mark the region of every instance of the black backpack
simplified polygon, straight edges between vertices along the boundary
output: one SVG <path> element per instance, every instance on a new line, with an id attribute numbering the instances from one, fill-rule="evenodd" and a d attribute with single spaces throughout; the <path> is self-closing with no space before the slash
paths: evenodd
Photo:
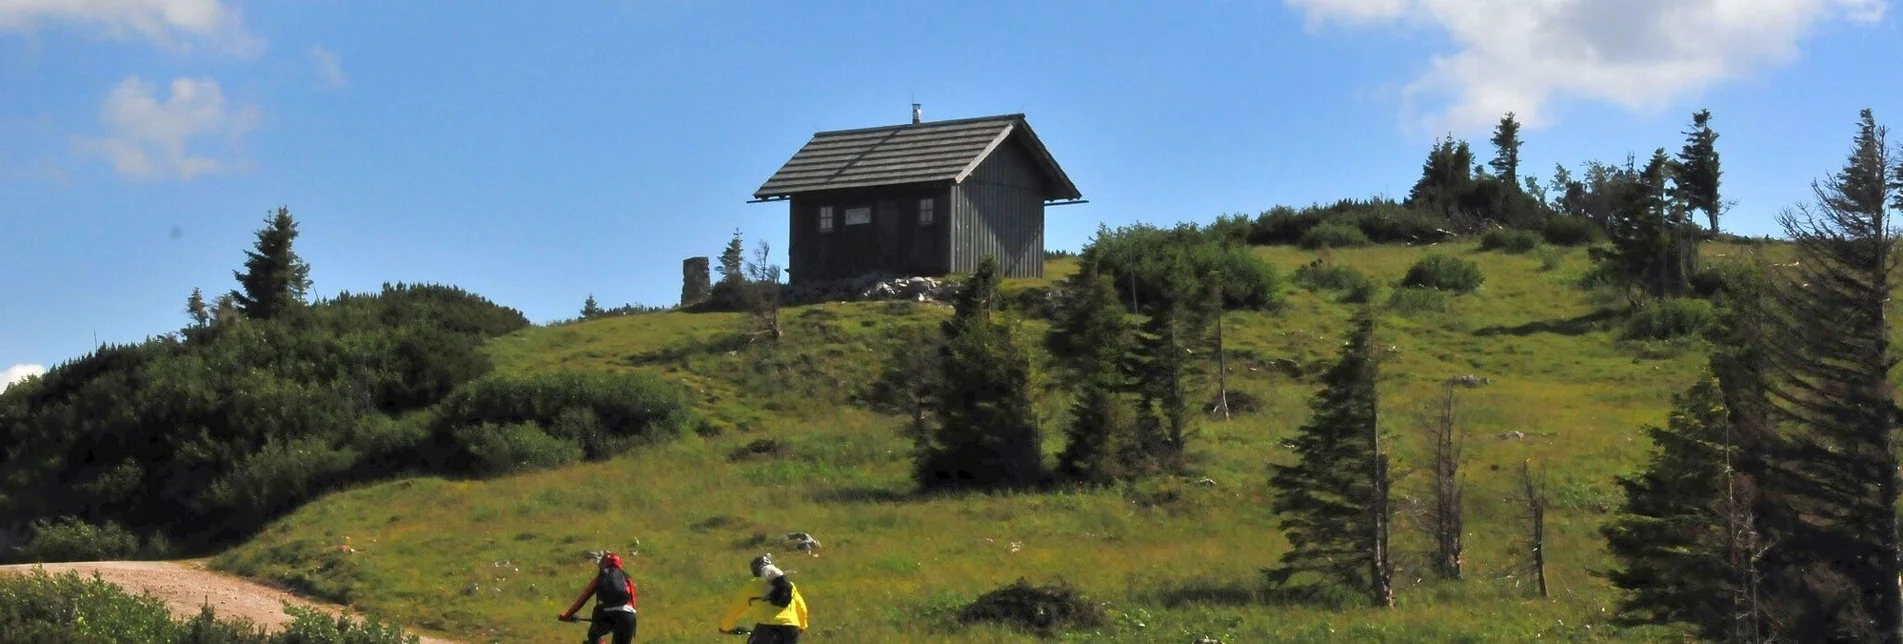
<path id="1" fill-rule="evenodd" d="M 608 608 L 628 605 L 633 599 L 628 590 L 627 585 L 628 577 L 624 572 L 618 569 L 608 569 L 600 572 L 595 582 L 597 603 L 598 607 Z"/>
<path id="2" fill-rule="evenodd" d="M 783 574 L 768 582 L 769 589 L 765 599 L 771 604 L 782 609 L 792 604 L 793 585 Z"/>

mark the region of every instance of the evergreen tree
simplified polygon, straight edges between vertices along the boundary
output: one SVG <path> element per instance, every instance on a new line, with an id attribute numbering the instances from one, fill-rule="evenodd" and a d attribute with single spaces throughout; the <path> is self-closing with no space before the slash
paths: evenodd
<path id="1" fill-rule="evenodd" d="M 1709 222 L 1710 232 L 1717 233 L 1722 206 L 1719 189 L 1721 173 L 1719 155 L 1715 148 L 1718 135 L 1710 126 L 1710 110 L 1701 110 L 1693 114 L 1692 130 L 1685 132 L 1686 142 L 1676 157 L 1674 197 L 1689 210 L 1703 212 Z"/>
<path id="2" fill-rule="evenodd" d="M 1173 297 L 1171 302 L 1152 307 L 1135 338 L 1135 358 L 1127 364 L 1139 396 L 1136 432 L 1125 457 L 1126 467 L 1142 471 L 1160 472 L 1180 470 L 1185 464 L 1186 446 L 1190 420 L 1189 381 L 1191 377 L 1188 341 L 1193 332 L 1187 304 Z"/>
<path id="3" fill-rule="evenodd" d="M 1620 621 L 1629 624 L 1687 624 L 1712 641 L 1732 641 L 1736 590 L 1732 569 L 1733 530 L 1727 510 L 1735 493 L 1730 465 L 1738 454 L 1731 438 L 1730 417 L 1718 379 L 1708 373 L 1675 399 L 1666 428 L 1648 427 L 1644 430 L 1659 449 L 1644 472 L 1616 479 L 1626 498 L 1617 516 L 1602 529 L 1610 552 L 1621 566 L 1605 574 L 1614 585 L 1627 592 L 1619 603 Z"/>
<path id="4" fill-rule="evenodd" d="M 1089 265 L 1066 285 L 1071 292 L 1065 312 L 1051 332 L 1051 342 L 1077 384 L 1076 398 L 1064 448 L 1058 456 L 1057 472 L 1066 479 L 1095 484 L 1106 483 L 1125 475 L 1117 457 L 1131 432 L 1131 408 L 1124 395 L 1125 385 L 1120 365 L 1130 351 L 1131 333 L 1111 278 Z"/>
<path id="5" fill-rule="evenodd" d="M 1518 190 L 1520 186 L 1518 175 L 1520 152 L 1523 142 L 1519 135 L 1521 127 L 1513 112 L 1508 112 L 1501 119 L 1497 125 L 1491 140 L 1496 150 L 1495 156 L 1489 163 L 1495 174 L 1508 186 Z"/>
<path id="6" fill-rule="evenodd" d="M 1655 298 L 1676 297 L 1688 291 L 1690 277 L 1696 270 L 1697 235 L 1692 231 L 1685 211 L 1670 195 L 1668 188 L 1674 162 L 1659 148 L 1643 169 L 1630 174 L 1631 180 L 1609 183 L 1608 188 L 1615 190 L 1613 216 L 1609 230 L 1611 250 L 1594 255 L 1597 259 L 1609 263 L 1614 275 L 1628 286 Z"/>
<path id="7" fill-rule="evenodd" d="M 1366 591 L 1376 605 L 1392 606 L 1392 566 L 1387 553 L 1387 533 L 1391 515 L 1387 502 L 1390 485 L 1386 457 L 1381 450 L 1378 420 L 1377 363 L 1374 351 L 1374 321 L 1369 311 L 1359 313 L 1339 361 L 1323 377 L 1323 388 L 1311 402 L 1313 416 L 1292 441 L 1297 460 L 1293 465 L 1272 465 L 1271 485 L 1278 493 L 1272 509 L 1280 516 L 1291 547 L 1268 572 L 1269 581 L 1280 588 L 1298 588 L 1320 583 L 1335 583 Z"/>
<path id="8" fill-rule="evenodd" d="M 243 314 L 239 308 L 234 294 L 226 293 L 218 297 L 214 306 L 212 319 L 215 324 L 222 324 L 243 318 Z"/>
<path id="9" fill-rule="evenodd" d="M 1436 142 L 1422 168 L 1422 176 L 1411 189 L 1406 204 L 1410 207 L 1451 214 L 1459 205 L 1463 197 L 1471 191 L 1474 180 L 1473 155 L 1466 141 L 1453 139 L 1450 135 Z"/>
<path id="10" fill-rule="evenodd" d="M 195 287 L 188 298 L 188 302 L 185 310 L 194 327 L 205 327 L 211 322 L 211 313 L 200 289 Z"/>
<path id="11" fill-rule="evenodd" d="M 298 234 L 297 225 L 286 207 L 281 207 L 266 222 L 267 226 L 257 231 L 254 250 L 248 251 L 244 272 L 234 271 L 234 277 L 241 283 L 242 291 L 232 291 L 235 304 L 249 319 L 272 319 L 302 304 L 311 284 L 308 265 L 293 251 L 293 243 Z"/>
<path id="12" fill-rule="evenodd" d="M 594 297 L 590 293 L 587 297 L 580 313 L 582 319 L 592 319 L 602 314 L 602 310 L 597 303 Z"/>
<path id="13" fill-rule="evenodd" d="M 1896 393 L 1888 378 L 1897 361 L 1891 349 L 1886 311 L 1898 262 L 1890 208 L 1899 200 L 1886 132 L 1865 109 L 1848 163 L 1841 172 L 1815 186 L 1816 207 L 1801 206 L 1780 216 L 1780 223 L 1796 248 L 1796 262 L 1773 291 L 1783 322 L 1771 355 L 1778 377 L 1772 391 L 1794 447 L 1779 466 L 1795 492 L 1790 500 L 1804 520 L 1788 538 L 1802 545 L 1812 570 L 1826 570 L 1841 580 L 1841 588 L 1820 589 L 1844 601 L 1839 613 L 1819 622 L 1835 624 L 1840 640 L 1903 642 L 1903 597 L 1899 597 L 1899 544 L 1896 511 L 1899 493 Z"/>
<path id="14" fill-rule="evenodd" d="M 954 315 L 940 325 L 944 339 L 940 361 L 941 387 L 935 432 L 921 443 L 915 462 L 915 477 L 924 488 L 967 487 L 1020 487 L 1044 482 L 1040 432 L 1030 396 L 1031 361 L 1016 335 L 1014 325 L 1000 318 L 999 266 L 995 258 L 986 256 L 966 282 L 954 305 Z"/>
<path id="15" fill-rule="evenodd" d="M 736 285 L 746 281 L 745 266 L 745 252 L 742 234 L 740 230 L 736 229 L 730 241 L 721 254 L 719 265 L 716 269 L 720 276 L 718 284 Z"/>

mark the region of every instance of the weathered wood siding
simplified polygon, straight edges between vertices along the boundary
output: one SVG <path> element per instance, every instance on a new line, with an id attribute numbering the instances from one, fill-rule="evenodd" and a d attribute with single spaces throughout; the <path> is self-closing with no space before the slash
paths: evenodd
<path id="1" fill-rule="evenodd" d="M 855 277 L 876 272 L 910 275 L 939 276 L 950 272 L 949 231 L 952 222 L 950 191 L 946 185 L 914 185 L 818 192 L 794 196 L 790 201 L 789 249 L 787 259 L 790 282 L 798 284 Z M 849 208 L 871 208 L 871 222 L 859 225 L 846 225 L 845 213 Z M 919 201 L 924 198 L 934 198 L 934 217 L 930 225 L 920 224 Z M 833 206 L 835 228 L 830 232 L 820 231 L 820 207 Z"/>
<path id="2" fill-rule="evenodd" d="M 1002 144 L 963 181 L 951 189 L 951 272 L 962 273 L 973 271 L 983 256 L 991 255 L 996 257 L 1005 276 L 1043 278 L 1044 219 L 1043 184 L 1039 173 L 1020 148 L 1014 136 Z"/>

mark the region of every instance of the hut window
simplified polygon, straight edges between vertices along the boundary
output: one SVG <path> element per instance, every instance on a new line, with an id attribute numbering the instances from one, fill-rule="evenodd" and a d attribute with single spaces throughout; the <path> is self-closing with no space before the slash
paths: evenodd
<path id="1" fill-rule="evenodd" d="M 834 228 L 834 210 L 833 206 L 821 206 L 819 209 L 819 230 L 822 232 L 831 232 Z"/>
<path id="2" fill-rule="evenodd" d="M 919 202 L 918 222 L 920 226 L 928 226 L 933 224 L 935 215 L 935 203 L 933 198 L 921 198 Z"/>
<path id="3" fill-rule="evenodd" d="M 867 207 L 850 208 L 845 211 L 845 225 L 861 225 L 870 223 L 871 215 L 871 209 Z"/>

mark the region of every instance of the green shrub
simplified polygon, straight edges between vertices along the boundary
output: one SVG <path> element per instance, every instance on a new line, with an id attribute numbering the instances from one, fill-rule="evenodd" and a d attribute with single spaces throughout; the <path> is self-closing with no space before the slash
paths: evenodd
<path id="1" fill-rule="evenodd" d="M 37 520 L 30 525 L 31 535 L 25 546 L 18 548 L 12 559 L 32 563 L 114 560 L 134 558 L 141 550 L 138 537 L 114 522 L 108 521 L 103 525 L 94 525 L 73 517 L 62 517 L 55 521 Z"/>
<path id="2" fill-rule="evenodd" d="M 1355 247 L 1370 245 L 1370 239 L 1360 228 L 1351 223 L 1330 221 L 1316 226 L 1308 230 L 1300 239 L 1301 248 L 1309 249 Z"/>
<path id="3" fill-rule="evenodd" d="M 1503 228 L 1493 228 L 1484 233 L 1479 244 L 1480 251 L 1501 251 L 1517 254 L 1532 251 L 1540 245 L 1541 239 L 1540 235 L 1536 232 L 1524 230 Z"/>
<path id="4" fill-rule="evenodd" d="M 134 595 L 96 576 L 87 579 L 71 571 L 55 575 L 40 568 L 25 574 L 0 575 L 0 641 L 69 644 L 418 644 L 419 638 L 372 618 L 360 621 L 344 616 L 333 618 L 315 609 L 286 605 L 285 611 L 294 618 L 281 632 L 267 634 L 247 619 L 220 618 L 207 606 L 191 619 L 175 620 L 164 602 L 150 594 Z"/>
<path id="5" fill-rule="evenodd" d="M 494 376 L 475 381 L 453 393 L 438 409 L 439 434 L 451 435 L 485 423 L 504 425 L 531 423 L 547 429 L 547 435 L 575 444 L 590 461 L 610 458 L 636 443 L 677 437 L 694 425 L 695 415 L 685 387 L 650 373 L 557 372 L 522 378 Z M 470 459 L 475 455 L 462 451 Z"/>
<path id="6" fill-rule="evenodd" d="M 1540 262 L 1540 271 L 1552 271 L 1561 266 L 1567 253 L 1566 248 L 1551 246 L 1542 246 L 1535 250 L 1535 256 Z"/>
<path id="7" fill-rule="evenodd" d="M 566 465 L 581 461 L 584 451 L 575 441 L 558 439 L 545 432 L 532 421 L 502 425 L 486 422 L 459 432 L 458 439 L 474 458 L 481 473 L 498 475 Z"/>
<path id="8" fill-rule="evenodd" d="M 1120 298 L 1127 301 L 1133 297 L 1145 305 L 1169 303 L 1172 298 L 1197 294 L 1183 292 L 1182 287 L 1206 286 L 1210 276 L 1222 275 L 1225 306 L 1229 308 L 1272 309 L 1282 304 L 1286 284 L 1284 277 L 1276 267 L 1240 244 L 1223 245 L 1211 234 L 1187 223 L 1167 230 L 1142 223 L 1113 230 L 1103 227 L 1084 249 L 1080 262 L 1097 265 L 1099 270 L 1112 276 Z"/>
<path id="9" fill-rule="evenodd" d="M 959 612 L 958 619 L 961 623 L 992 622 L 1049 637 L 1061 631 L 1092 628 L 1105 624 L 1105 617 L 1100 607 L 1087 599 L 1065 582 L 1036 587 L 1021 577 L 1013 584 L 987 592 Z"/>
<path id="10" fill-rule="evenodd" d="M 1599 226 L 1586 218 L 1567 216 L 1555 216 L 1547 219 L 1540 232 L 1547 243 L 1559 246 L 1577 246 L 1591 244 L 1603 236 Z"/>
<path id="11" fill-rule="evenodd" d="M 1260 215 L 1254 222 L 1248 237 L 1249 243 L 1258 245 L 1297 244 L 1314 228 L 1326 222 L 1341 223 L 1360 230 L 1371 243 L 1413 243 L 1446 239 L 1448 222 L 1441 216 L 1407 207 L 1397 202 L 1377 199 L 1368 201 L 1343 200 L 1327 205 L 1312 205 L 1299 210 L 1285 206 L 1278 206 Z"/>
<path id="12" fill-rule="evenodd" d="M 1353 284 L 1341 297 L 1341 301 L 1347 303 L 1360 304 L 1372 302 L 1378 295 L 1380 291 L 1380 284 L 1370 278 L 1369 280 Z"/>
<path id="13" fill-rule="evenodd" d="M 1296 283 L 1312 291 L 1331 290 L 1350 290 L 1360 285 L 1374 283 L 1373 279 L 1353 267 L 1330 264 L 1317 261 L 1297 269 L 1293 275 Z"/>
<path id="14" fill-rule="evenodd" d="M 1627 320 L 1621 338 L 1629 340 L 1663 340 L 1696 335 L 1713 326 L 1718 321 L 1718 311 L 1710 301 L 1699 299 L 1673 299 L 1661 301 L 1649 301 L 1640 305 Z"/>
<path id="15" fill-rule="evenodd" d="M 1402 280 L 1402 286 L 1435 289 L 1457 293 L 1469 293 L 1479 288 L 1485 279 L 1477 265 L 1470 261 L 1440 253 L 1430 253 L 1412 265 Z"/>
<path id="16" fill-rule="evenodd" d="M 1445 312 L 1449 310 L 1449 297 L 1445 292 L 1431 288 L 1415 287 L 1404 287 L 1393 290 L 1387 303 L 1388 309 L 1404 315 Z"/>

